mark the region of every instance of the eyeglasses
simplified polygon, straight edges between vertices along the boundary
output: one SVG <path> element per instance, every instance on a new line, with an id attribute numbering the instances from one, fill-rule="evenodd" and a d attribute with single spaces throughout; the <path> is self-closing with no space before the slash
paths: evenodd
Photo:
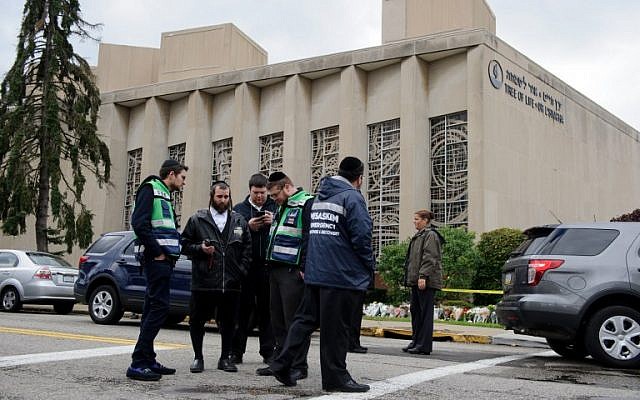
<path id="1" fill-rule="evenodd" d="M 269 197 L 274 200 L 278 197 L 281 192 L 282 192 L 283 188 L 280 188 L 277 192 L 269 193 Z"/>

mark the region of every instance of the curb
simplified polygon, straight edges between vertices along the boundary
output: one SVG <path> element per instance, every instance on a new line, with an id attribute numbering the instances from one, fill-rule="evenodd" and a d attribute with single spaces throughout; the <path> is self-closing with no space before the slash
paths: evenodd
<path id="1" fill-rule="evenodd" d="M 433 335 L 433 341 L 446 341 L 462 343 L 492 344 L 492 337 L 484 335 L 480 335 L 462 334 L 446 330 L 434 330 Z M 395 328 L 367 327 L 361 329 L 361 335 L 368 336 L 404 339 L 411 339 L 412 335 L 412 331 L 407 329 Z"/>

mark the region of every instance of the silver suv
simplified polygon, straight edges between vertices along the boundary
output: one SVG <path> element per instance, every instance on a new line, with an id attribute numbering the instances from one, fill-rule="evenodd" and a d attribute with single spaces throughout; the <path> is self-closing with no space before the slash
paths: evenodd
<path id="1" fill-rule="evenodd" d="M 614 367 L 631 368 L 640 368 L 640 223 L 628 222 L 548 225 L 531 228 L 525 231 L 526 239 L 511 255 L 503 267 L 502 279 L 504 294 L 497 306 L 498 319 L 505 327 L 521 334 L 545 337 L 552 350 L 565 357 L 577 359 L 590 355 L 601 363 Z"/>

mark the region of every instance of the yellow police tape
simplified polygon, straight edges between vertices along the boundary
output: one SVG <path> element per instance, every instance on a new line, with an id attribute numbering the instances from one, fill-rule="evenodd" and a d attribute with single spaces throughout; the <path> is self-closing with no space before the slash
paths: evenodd
<path id="1" fill-rule="evenodd" d="M 503 294 L 503 291 L 499 290 L 483 290 L 463 289 L 459 289 L 443 288 L 442 291 L 450 292 L 469 293 L 493 294 L 497 294 L 499 295 Z"/>

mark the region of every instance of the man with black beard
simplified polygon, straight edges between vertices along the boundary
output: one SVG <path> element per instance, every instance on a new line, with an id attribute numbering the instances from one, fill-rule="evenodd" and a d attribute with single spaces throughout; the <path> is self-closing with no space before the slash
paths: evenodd
<path id="1" fill-rule="evenodd" d="M 194 354 L 194 360 L 190 368 L 192 374 L 204 371 L 203 340 L 205 331 L 204 324 L 215 315 L 221 336 L 221 354 L 216 368 L 228 372 L 237 372 L 237 368 L 233 362 L 231 354 L 236 311 L 242 280 L 246 275 L 251 261 L 251 239 L 247 223 L 243 217 L 232 210 L 229 186 L 223 181 L 214 182 L 211 191 L 209 208 L 198 210 L 188 221 L 182 235 L 182 252 L 192 259 L 192 275 L 190 311 L 190 333 Z"/>

